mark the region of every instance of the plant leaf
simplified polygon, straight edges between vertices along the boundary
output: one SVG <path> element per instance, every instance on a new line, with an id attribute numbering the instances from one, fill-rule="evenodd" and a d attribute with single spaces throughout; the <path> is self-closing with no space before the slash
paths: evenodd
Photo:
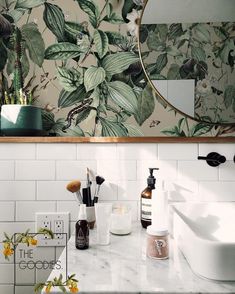
<path id="1" fill-rule="evenodd" d="M 48 47 L 45 52 L 45 59 L 54 60 L 68 60 L 68 59 L 77 57 L 81 54 L 80 49 L 80 47 L 74 44 L 67 42 L 61 42 L 63 43 L 54 44 Z"/>
<path id="2" fill-rule="evenodd" d="M 93 108 L 88 107 L 90 108 L 87 108 L 82 111 L 78 114 L 76 120 L 76 124 L 74 125 L 78 125 L 88 117 L 92 109 Z"/>
<path id="3" fill-rule="evenodd" d="M 84 33 L 86 32 L 84 32 L 84 28 L 81 24 L 74 22 L 65 22 L 65 33 L 66 37 L 69 37 L 67 38 L 72 39 L 72 41 L 76 43 L 77 42 L 77 38 L 79 34 Z"/>
<path id="4" fill-rule="evenodd" d="M 112 24 L 121 24 L 125 23 L 125 22 L 121 16 L 114 12 L 112 13 L 108 16 L 108 15 L 105 16 L 103 20 Z"/>
<path id="5" fill-rule="evenodd" d="M 15 9 L 23 8 L 24 10 L 25 8 L 29 9 L 39 6 L 45 3 L 46 0 L 17 0 L 15 7 Z"/>
<path id="6" fill-rule="evenodd" d="M 63 12 L 59 6 L 49 3 L 45 3 L 45 7 L 43 15 L 43 18 L 46 25 L 50 30 L 57 38 L 59 42 L 64 41 L 64 34 L 65 24 L 65 20 Z"/>
<path id="7" fill-rule="evenodd" d="M 109 43 L 108 43 L 109 41 L 107 36 L 106 33 L 100 30 L 95 30 L 94 35 L 94 41 L 98 54 L 101 59 L 107 54 L 109 48 L 108 47 Z"/>
<path id="8" fill-rule="evenodd" d="M 149 118 L 154 111 L 155 107 L 155 100 L 152 91 L 152 87 L 149 85 L 147 85 L 145 89 L 143 91 L 138 97 L 138 110 L 137 115 L 135 115 L 136 120 L 140 126 Z"/>
<path id="9" fill-rule="evenodd" d="M 26 11 L 27 13 L 28 9 L 18 8 L 19 9 L 14 9 L 10 11 L 9 12 L 8 14 L 13 18 L 15 23 L 17 23 L 25 13 Z"/>
<path id="10" fill-rule="evenodd" d="M 191 136 L 194 137 L 198 137 L 208 133 L 209 132 L 213 129 L 213 125 L 208 125 L 200 123 L 199 123 L 195 125 L 194 125 L 190 131 L 191 131 Z"/>
<path id="11" fill-rule="evenodd" d="M 130 86 L 120 81 L 117 81 L 113 82 L 107 83 L 108 89 L 108 93 L 110 98 L 114 103 L 122 108 L 128 112 L 132 114 L 137 114 L 138 112 L 138 108 L 137 99 L 135 94 Z"/>
<path id="12" fill-rule="evenodd" d="M 159 55 L 156 61 L 156 71 L 159 75 L 163 69 L 164 69 L 167 64 L 168 61 L 167 54 L 162 54 L 160 55 Z"/>
<path id="13" fill-rule="evenodd" d="M 108 38 L 108 41 L 110 45 L 118 45 L 123 43 L 124 40 L 125 42 L 125 37 L 121 34 L 122 33 L 116 32 L 107 31 L 105 32 Z"/>
<path id="14" fill-rule="evenodd" d="M 84 75 L 84 83 L 87 93 L 95 88 L 105 80 L 105 76 L 106 76 L 105 70 L 101 67 L 90 66 L 86 71 Z"/>
<path id="15" fill-rule="evenodd" d="M 141 137 L 145 135 L 143 133 L 137 126 L 124 123 L 123 124 L 124 126 L 127 130 L 129 136 L 132 137 Z"/>
<path id="16" fill-rule="evenodd" d="M 133 8 L 137 7 L 136 6 L 133 1 L 134 0 L 125 0 L 124 3 L 122 10 L 122 14 L 123 18 L 126 22 L 128 22 L 127 18 L 126 20 L 127 14 L 131 12 Z"/>
<path id="17" fill-rule="evenodd" d="M 83 79 L 81 76 L 81 73 L 77 70 L 73 68 L 69 69 L 68 69 L 64 67 L 58 67 L 58 76 L 60 84 L 61 84 L 66 91 L 70 92 L 75 91 L 80 84 L 82 83 Z"/>
<path id="18" fill-rule="evenodd" d="M 70 92 L 63 90 L 61 91 L 58 102 L 58 107 L 63 108 L 69 107 L 74 105 L 76 103 L 80 102 L 86 98 L 88 94 L 89 93 L 86 93 L 85 87 L 82 85 L 80 85 L 75 91 L 71 92 Z"/>
<path id="19" fill-rule="evenodd" d="M 205 49 L 200 48 L 202 47 L 191 46 L 191 51 L 192 57 L 196 59 L 198 61 L 202 61 L 206 62 L 206 54 L 204 50 Z"/>
<path id="20" fill-rule="evenodd" d="M 7 52 L 5 48 L 2 43 L 1 41 L 0 43 L 0 56 L 1 54 L 0 63 L 0 71 L 2 71 L 5 67 L 7 60 Z"/>
<path id="21" fill-rule="evenodd" d="M 121 73 L 127 69 L 128 69 L 130 65 L 138 61 L 139 61 L 139 57 L 135 54 L 130 52 L 117 52 L 119 53 L 111 54 L 105 57 L 102 63 L 102 65 L 108 75 L 112 75 Z"/>
<path id="22" fill-rule="evenodd" d="M 127 130 L 126 129 L 123 124 L 115 122 L 109 121 L 111 120 L 105 119 L 100 117 L 99 119 L 102 127 L 102 136 L 105 137 L 124 137 L 128 136 Z"/>
<path id="23" fill-rule="evenodd" d="M 227 85 L 225 90 L 224 97 L 224 101 L 226 108 L 229 108 L 232 104 L 235 105 L 235 86 L 231 85 Z"/>
<path id="24" fill-rule="evenodd" d="M 44 59 L 45 46 L 44 41 L 41 34 L 38 29 L 37 25 L 34 23 L 30 23 L 23 25 L 21 29 L 23 40 L 25 40 L 26 44 L 26 46 L 29 52 L 29 56 L 32 61 L 40 67 L 42 66 Z"/>
<path id="25" fill-rule="evenodd" d="M 84 12 L 88 14 L 90 23 L 91 23 L 94 28 L 97 28 L 99 20 L 99 18 L 100 14 L 99 9 L 97 5 L 93 0 L 77 0 L 78 3 L 80 7 Z"/>
<path id="26" fill-rule="evenodd" d="M 179 75 L 180 67 L 178 64 L 171 64 L 171 65 L 167 74 L 167 80 L 175 80 L 180 79 L 180 73 Z"/>

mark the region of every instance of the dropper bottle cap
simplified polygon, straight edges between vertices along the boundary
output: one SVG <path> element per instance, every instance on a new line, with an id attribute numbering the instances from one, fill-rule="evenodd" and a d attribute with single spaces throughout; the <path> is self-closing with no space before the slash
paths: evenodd
<path id="1" fill-rule="evenodd" d="M 87 220 L 86 205 L 84 204 L 80 204 L 79 214 L 79 218 L 77 219 L 82 220 Z"/>

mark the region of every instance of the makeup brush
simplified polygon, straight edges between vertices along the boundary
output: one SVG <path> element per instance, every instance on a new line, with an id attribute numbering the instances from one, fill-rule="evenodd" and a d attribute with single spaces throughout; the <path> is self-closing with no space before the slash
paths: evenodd
<path id="1" fill-rule="evenodd" d="M 87 188 L 85 189 L 83 189 L 83 196 L 85 192 L 85 194 L 87 201 L 87 205 L 88 207 L 92 206 L 91 190 L 91 186 L 92 182 L 90 180 L 90 171 L 88 167 L 87 169 Z"/>
<path id="2" fill-rule="evenodd" d="M 104 178 L 100 176 L 96 176 L 96 185 L 97 183 L 94 199 L 94 203 L 97 203 L 98 202 L 100 187 L 103 183 L 105 180 Z M 97 187 L 98 185 L 98 189 Z"/>
<path id="3" fill-rule="evenodd" d="M 78 200 L 79 204 L 82 204 L 83 202 L 80 190 L 81 184 L 82 183 L 78 180 L 73 180 L 75 181 L 71 181 L 66 187 L 67 190 L 71 192 L 76 194 L 77 202 Z"/>

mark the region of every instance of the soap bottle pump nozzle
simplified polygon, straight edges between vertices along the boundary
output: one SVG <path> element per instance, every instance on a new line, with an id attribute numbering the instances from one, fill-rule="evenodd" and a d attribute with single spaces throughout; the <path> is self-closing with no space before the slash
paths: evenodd
<path id="1" fill-rule="evenodd" d="M 153 171 L 155 170 L 159 170 L 159 168 L 149 168 L 150 176 L 148 178 L 147 182 L 149 187 L 153 189 L 155 189 L 156 178 L 153 176 Z"/>

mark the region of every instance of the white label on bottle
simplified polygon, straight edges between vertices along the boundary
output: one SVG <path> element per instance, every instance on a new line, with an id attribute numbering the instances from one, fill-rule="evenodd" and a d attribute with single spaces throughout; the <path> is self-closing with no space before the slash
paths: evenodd
<path id="1" fill-rule="evenodd" d="M 151 199 L 142 198 L 142 199 L 141 203 L 142 201 L 141 214 L 141 218 L 145 220 L 151 220 L 152 216 L 151 218 L 152 212 L 152 203 Z"/>

